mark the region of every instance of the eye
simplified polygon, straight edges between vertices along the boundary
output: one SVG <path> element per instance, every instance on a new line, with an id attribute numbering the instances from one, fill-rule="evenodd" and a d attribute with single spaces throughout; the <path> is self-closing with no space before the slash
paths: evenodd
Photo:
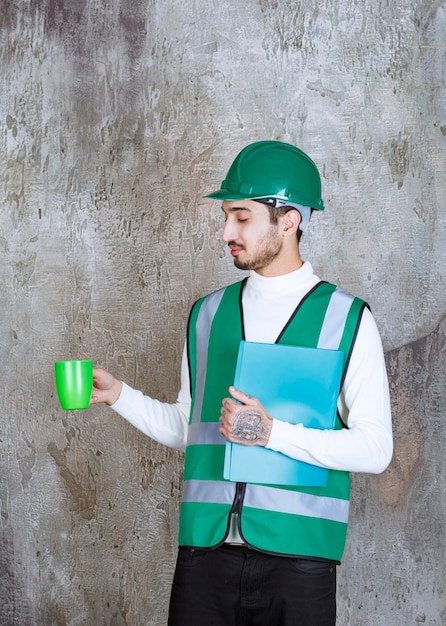
<path id="1" fill-rule="evenodd" d="M 249 216 L 246 211 L 238 211 L 235 215 L 237 222 L 246 222 L 249 220 Z"/>

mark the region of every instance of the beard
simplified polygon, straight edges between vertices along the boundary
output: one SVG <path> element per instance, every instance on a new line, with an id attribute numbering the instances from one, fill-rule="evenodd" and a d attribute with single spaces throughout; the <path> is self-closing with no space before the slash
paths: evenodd
<path id="1" fill-rule="evenodd" d="M 266 234 L 258 241 L 254 252 L 243 261 L 237 257 L 234 258 L 234 264 L 238 269 L 245 270 L 260 270 L 268 265 L 277 258 L 282 249 L 282 240 L 277 235 L 277 228 L 273 225 L 271 225 Z M 244 246 L 242 250 L 246 250 Z"/>

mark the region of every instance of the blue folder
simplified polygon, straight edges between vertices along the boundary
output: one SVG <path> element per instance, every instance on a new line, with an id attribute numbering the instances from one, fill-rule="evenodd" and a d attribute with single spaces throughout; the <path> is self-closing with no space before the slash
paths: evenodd
<path id="1" fill-rule="evenodd" d="M 270 344 L 241 341 L 239 350 L 234 385 L 238 389 L 258 399 L 266 409 L 271 417 L 295 424 L 300 423 L 307 427 L 322 429 L 334 429 L 337 404 L 343 366 L 343 351 L 274 344 Z M 242 482 L 298 486 L 326 486 L 329 470 L 293 459 L 281 453 L 259 446 L 247 446 L 226 441 L 224 478 L 236 482 Z"/>

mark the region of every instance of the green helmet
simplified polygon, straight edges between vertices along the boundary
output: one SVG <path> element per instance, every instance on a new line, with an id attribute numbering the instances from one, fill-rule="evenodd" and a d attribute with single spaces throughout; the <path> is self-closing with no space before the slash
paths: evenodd
<path id="1" fill-rule="evenodd" d="M 314 162 L 300 149 L 292 145 L 277 141 L 260 141 L 249 145 L 240 152 L 232 164 L 219 190 L 209 194 L 203 197 L 225 200 L 239 200 L 271 198 L 305 206 L 318 210 L 324 210 L 324 205 L 321 196 L 321 182 L 318 170 Z"/>

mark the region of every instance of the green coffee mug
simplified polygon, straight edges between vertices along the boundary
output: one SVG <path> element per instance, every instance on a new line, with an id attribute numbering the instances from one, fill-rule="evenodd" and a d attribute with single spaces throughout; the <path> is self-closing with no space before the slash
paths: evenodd
<path id="1" fill-rule="evenodd" d="M 55 372 L 56 388 L 60 403 L 63 409 L 68 410 L 72 410 L 85 409 L 89 407 L 93 388 L 93 363 L 89 360 L 70 360 L 66 361 L 60 361 L 55 363 Z"/>

